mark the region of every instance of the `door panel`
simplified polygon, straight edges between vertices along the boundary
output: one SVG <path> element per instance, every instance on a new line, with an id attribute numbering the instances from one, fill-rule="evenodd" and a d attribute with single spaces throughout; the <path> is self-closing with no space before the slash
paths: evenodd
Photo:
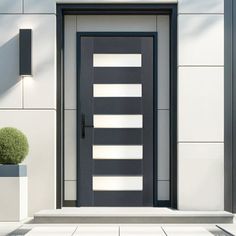
<path id="1" fill-rule="evenodd" d="M 140 114 L 142 113 L 141 108 L 142 98 L 140 97 L 141 98 L 133 97 L 135 98 L 129 97 L 110 97 L 109 99 L 101 97 L 97 98 L 98 97 L 94 98 L 94 114 Z"/>
<path id="2" fill-rule="evenodd" d="M 113 34 L 99 33 L 77 33 L 78 63 L 77 67 L 78 77 L 78 146 L 78 206 L 153 206 L 153 200 L 153 141 L 153 125 L 155 118 L 153 99 L 155 68 L 155 53 L 156 36 L 153 32 L 144 34 L 138 33 L 131 34 L 125 33 Z"/>

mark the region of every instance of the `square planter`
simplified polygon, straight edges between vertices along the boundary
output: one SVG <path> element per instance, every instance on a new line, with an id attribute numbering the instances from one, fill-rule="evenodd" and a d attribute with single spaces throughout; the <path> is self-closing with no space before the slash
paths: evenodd
<path id="1" fill-rule="evenodd" d="M 26 219 L 28 216 L 28 190 L 27 167 L 24 165 L 0 165 L 0 221 L 20 221 Z"/>

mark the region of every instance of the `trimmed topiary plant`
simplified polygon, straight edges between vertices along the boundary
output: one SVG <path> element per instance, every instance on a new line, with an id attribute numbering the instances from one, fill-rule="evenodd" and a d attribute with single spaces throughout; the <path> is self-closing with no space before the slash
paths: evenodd
<path id="1" fill-rule="evenodd" d="M 29 152 L 29 148 L 28 141 L 25 135 L 19 130 L 15 128 L 7 127 L 5 128 L 1 128 L 0 131 L 0 164 L 18 164 L 22 162 L 25 158 Z"/>

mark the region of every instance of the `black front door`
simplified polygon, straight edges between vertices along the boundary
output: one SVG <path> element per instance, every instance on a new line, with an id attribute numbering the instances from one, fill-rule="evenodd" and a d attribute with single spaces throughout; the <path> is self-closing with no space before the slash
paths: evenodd
<path id="1" fill-rule="evenodd" d="M 78 185 L 77 192 L 78 206 L 153 206 L 154 170 L 153 160 L 154 152 L 154 126 L 156 117 L 154 110 L 154 90 L 156 60 L 155 62 L 156 35 L 152 33 L 77 33 L 77 48 L 78 96 Z"/>

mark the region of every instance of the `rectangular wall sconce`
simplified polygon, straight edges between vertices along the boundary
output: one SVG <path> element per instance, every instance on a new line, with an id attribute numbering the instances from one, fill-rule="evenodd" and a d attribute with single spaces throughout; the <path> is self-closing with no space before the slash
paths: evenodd
<path id="1" fill-rule="evenodd" d="M 19 36 L 19 72 L 20 76 L 31 76 L 32 74 L 32 29 L 20 29 Z"/>

